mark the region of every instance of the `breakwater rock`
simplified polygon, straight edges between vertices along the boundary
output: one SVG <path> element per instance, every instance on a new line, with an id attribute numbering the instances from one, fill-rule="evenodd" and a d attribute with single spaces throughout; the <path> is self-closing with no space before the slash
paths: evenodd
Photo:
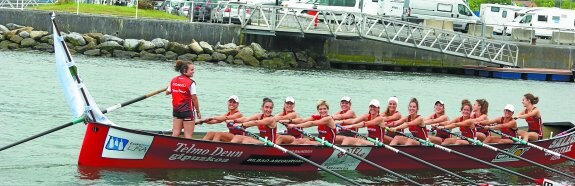
<path id="1" fill-rule="evenodd" d="M 265 49 L 258 43 L 251 43 L 248 45 L 237 45 L 233 43 L 222 44 L 218 43 L 212 45 L 206 42 L 193 40 L 188 43 L 181 43 L 169 41 L 161 38 L 157 38 L 150 41 L 141 39 L 127 38 L 120 38 L 113 35 L 98 33 L 81 33 L 71 32 L 69 33 L 61 33 L 63 39 L 72 54 L 81 54 L 96 57 L 108 57 L 162 61 L 185 60 L 209 62 L 220 64 L 245 65 L 257 67 L 276 68 L 280 69 L 291 68 L 328 68 L 329 64 L 325 57 L 311 57 L 308 51 L 269 51 Z M 49 52 L 54 52 L 53 43 L 53 36 L 49 32 L 36 30 L 32 27 L 10 23 L 5 25 L 0 25 L 0 50 L 15 50 L 19 51 L 34 50 Z"/>

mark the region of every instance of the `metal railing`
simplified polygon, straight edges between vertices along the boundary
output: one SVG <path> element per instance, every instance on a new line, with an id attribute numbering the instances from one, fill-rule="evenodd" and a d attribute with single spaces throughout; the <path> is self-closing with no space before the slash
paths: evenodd
<path id="1" fill-rule="evenodd" d="M 38 6 L 39 4 L 54 3 L 54 1 L 52 0 L 0 0 L 0 8 L 17 9 L 24 9 L 29 6 Z"/>
<path id="2" fill-rule="evenodd" d="M 287 34 L 304 36 L 309 35 L 322 35 L 337 38 L 362 38 L 385 42 L 456 56 L 478 60 L 503 66 L 517 66 L 518 47 L 510 42 L 492 40 L 481 37 L 471 36 L 467 34 L 428 27 L 404 21 L 377 16 L 358 13 L 309 9 L 300 9 L 271 6 L 248 6 L 252 13 L 248 20 L 251 24 L 241 25 L 247 33 L 266 35 Z"/>

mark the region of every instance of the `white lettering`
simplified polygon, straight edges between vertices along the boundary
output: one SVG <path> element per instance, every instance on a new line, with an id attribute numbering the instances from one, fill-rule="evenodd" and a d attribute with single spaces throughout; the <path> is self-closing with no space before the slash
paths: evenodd
<path id="1" fill-rule="evenodd" d="M 244 152 L 238 151 L 226 151 L 222 148 L 220 147 L 216 147 L 216 150 L 209 155 L 213 156 L 230 157 L 240 157 L 243 153 Z"/>

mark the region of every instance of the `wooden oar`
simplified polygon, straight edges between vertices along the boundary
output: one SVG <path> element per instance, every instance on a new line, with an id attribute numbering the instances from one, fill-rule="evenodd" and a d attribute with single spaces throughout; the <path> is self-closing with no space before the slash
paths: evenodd
<path id="1" fill-rule="evenodd" d="M 572 158 L 556 152 L 542 147 L 528 142 L 512 136 L 502 133 L 502 132 L 491 129 L 487 129 L 490 131 L 500 135 L 511 139 L 515 142 L 532 147 L 555 156 L 564 158 L 569 160 L 575 162 L 575 159 Z M 483 128 L 483 126 L 479 125 L 481 128 Z"/>
<path id="2" fill-rule="evenodd" d="M 354 131 L 343 128 L 340 124 L 336 124 L 336 126 L 342 129 L 347 130 L 357 135 L 362 137 L 378 146 L 382 146 L 391 151 L 405 156 L 417 161 L 421 163 L 434 168 L 451 175 L 461 179 L 472 184 L 477 185 L 475 182 L 459 175 L 442 168 L 436 165 L 430 163 L 414 156 L 388 145 L 367 136 Z"/>
<path id="3" fill-rule="evenodd" d="M 437 148 L 446 152 L 454 154 L 473 160 L 499 169 L 507 172 L 527 179 L 537 184 L 542 185 L 544 184 L 542 183 L 558 183 L 553 181 L 545 179 L 546 178 L 540 179 L 536 179 L 517 172 L 511 170 L 480 159 L 468 155 L 451 149 L 440 145 L 435 144 L 429 141 L 409 135 L 404 134 L 406 133 L 396 131 L 395 133 L 411 139 L 417 141 L 423 145 Z M 388 130 L 388 128 L 385 129 Z"/>
<path id="4" fill-rule="evenodd" d="M 27 138 L 11 144 L 0 148 L 0 152 L 4 150 L 23 143 L 31 140 L 62 129 L 84 121 L 84 116 L 77 118 L 70 122 L 57 127 L 46 131 Z M 106 113 L 117 109 L 131 104 L 145 99 L 151 97 L 164 91 L 167 88 L 164 88 L 147 94 L 119 104 L 117 104 L 106 109 L 102 111 L 102 113 Z"/>
<path id="5" fill-rule="evenodd" d="M 346 177 L 329 169 L 299 155 L 293 152 L 288 150 L 283 147 L 276 144 L 266 139 L 261 137 L 257 134 L 252 133 L 248 131 L 243 128 L 238 126 L 237 129 L 242 130 L 246 134 L 264 143 L 264 145 L 273 147 L 283 152 L 302 160 L 331 174 L 346 181 L 355 185 L 361 185 L 361 184 Z M 231 123 L 227 123 L 228 125 L 232 125 Z"/>
<path id="6" fill-rule="evenodd" d="M 468 141 L 472 144 L 474 145 L 481 146 L 494 151 L 497 152 L 502 153 L 515 158 L 529 163 L 540 167 L 545 169 L 562 175 L 568 177 L 575 180 L 575 176 L 570 175 L 554 169 L 536 162 L 530 160 L 513 154 L 502 150 L 487 144 L 485 144 L 479 141 L 474 139 L 468 138 L 459 134 L 454 133 L 446 129 L 440 129 L 460 138 Z"/>
<path id="7" fill-rule="evenodd" d="M 323 145 L 329 147 L 333 148 L 341 152 L 354 158 L 366 163 L 386 172 L 391 174 L 404 180 L 414 185 L 421 185 L 421 184 L 414 181 L 391 170 L 388 169 L 376 164 L 373 162 L 366 159 L 353 154 L 346 150 L 342 148 L 330 143 L 327 141 L 316 136 L 314 136 L 300 129 L 295 128 L 298 132 L 308 137 L 313 139 Z M 284 124 L 287 128 L 287 124 L 281 123 Z"/>

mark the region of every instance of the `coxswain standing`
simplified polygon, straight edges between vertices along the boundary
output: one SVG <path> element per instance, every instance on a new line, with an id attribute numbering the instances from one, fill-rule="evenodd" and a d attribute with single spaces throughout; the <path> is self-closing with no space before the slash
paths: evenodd
<path id="1" fill-rule="evenodd" d="M 172 94 L 173 118 L 172 136 L 179 137 L 183 127 L 184 130 L 184 137 L 190 139 L 192 138 L 194 131 L 196 117 L 193 114 L 197 114 L 197 119 L 201 119 L 200 109 L 196 92 L 196 82 L 192 79 L 194 74 L 194 63 L 187 61 L 177 60 L 174 69 L 175 71 L 180 73 L 180 75 L 172 79 L 166 91 L 166 95 Z"/>

